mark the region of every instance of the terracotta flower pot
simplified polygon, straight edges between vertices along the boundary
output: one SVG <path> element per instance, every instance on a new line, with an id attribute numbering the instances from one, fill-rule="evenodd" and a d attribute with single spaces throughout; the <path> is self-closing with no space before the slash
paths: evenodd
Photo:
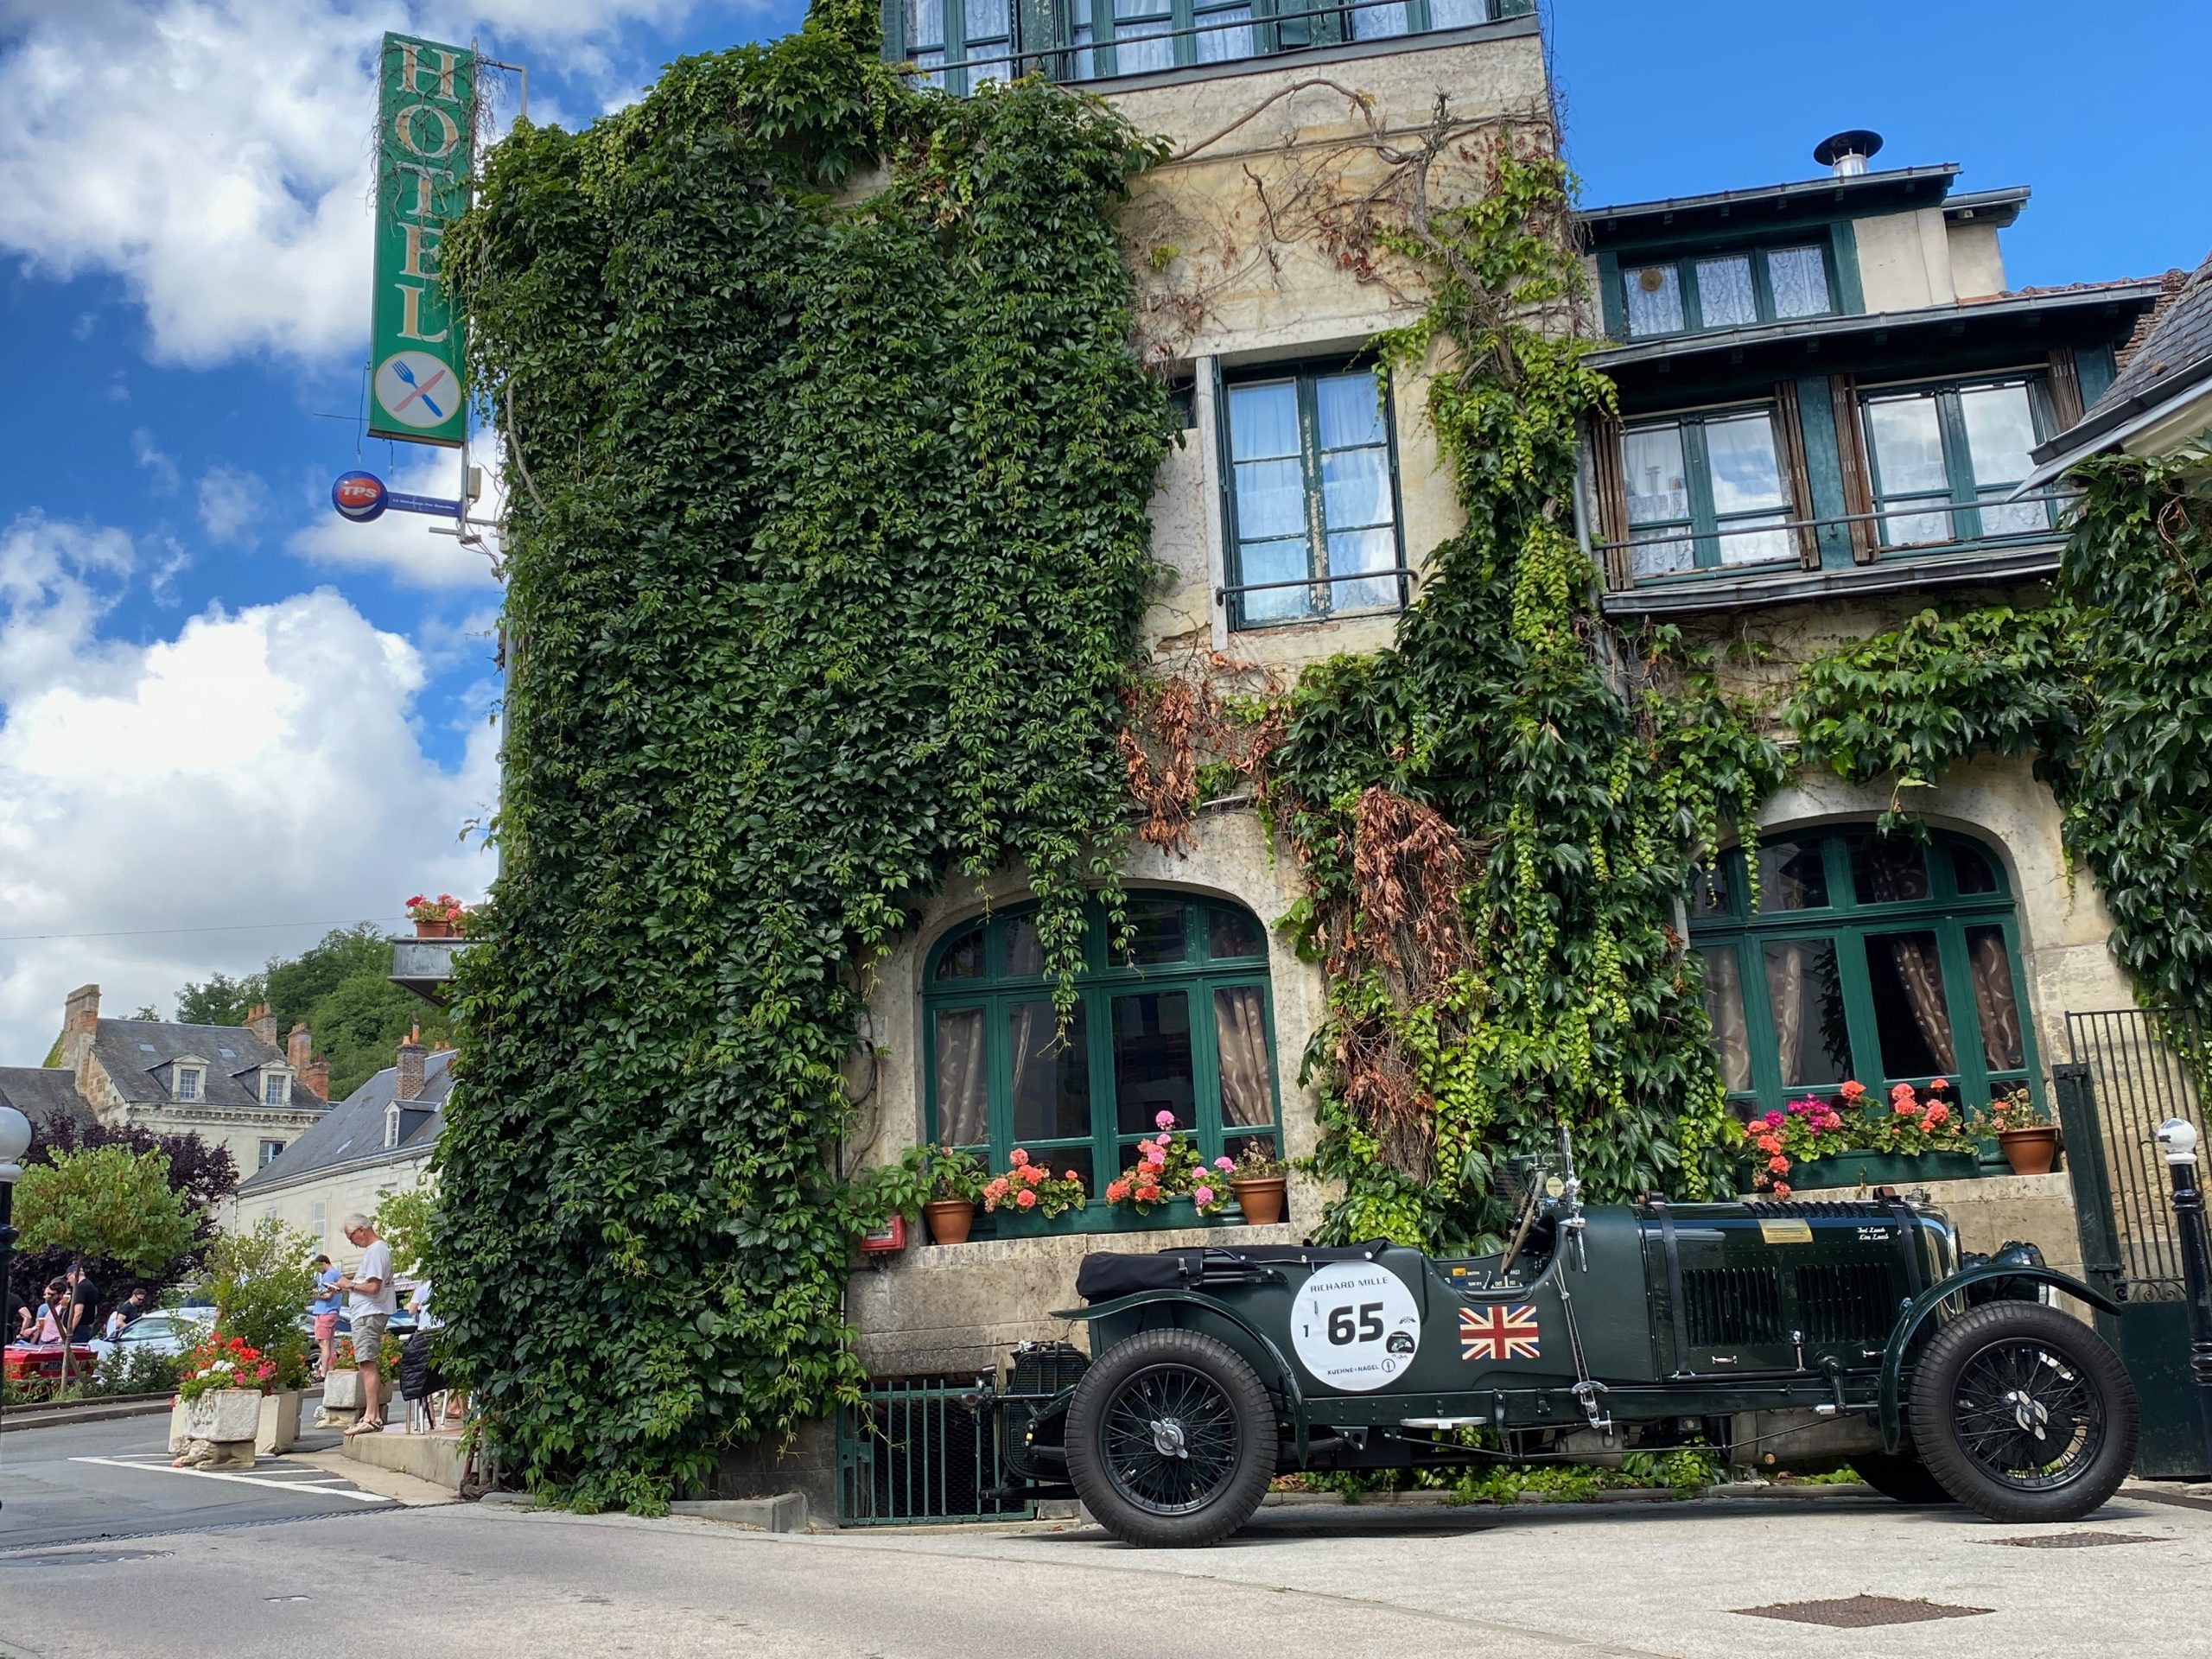
<path id="1" fill-rule="evenodd" d="M 2002 1131 L 1997 1138 L 2014 1174 L 2024 1175 L 2050 1173 L 2059 1149 L 2059 1133 L 2056 1127 L 2013 1128 Z"/>
<path id="2" fill-rule="evenodd" d="M 455 937 L 454 925 L 448 921 L 416 919 L 414 924 L 416 937 L 426 938 L 442 938 Z"/>
<path id="3" fill-rule="evenodd" d="M 976 1207 L 971 1203 L 957 1200 L 933 1200 L 923 1206 L 932 1240 L 938 1244 L 959 1244 L 968 1242 Z"/>
<path id="4" fill-rule="evenodd" d="M 1247 1179 L 1231 1179 L 1230 1185 L 1247 1223 L 1255 1225 L 1274 1224 L 1281 1220 L 1285 1205 L 1287 1178 L 1277 1176 Z"/>

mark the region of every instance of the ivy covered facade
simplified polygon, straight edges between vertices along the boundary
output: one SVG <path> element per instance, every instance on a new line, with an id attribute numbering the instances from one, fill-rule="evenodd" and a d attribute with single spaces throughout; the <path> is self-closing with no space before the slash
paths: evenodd
<path id="1" fill-rule="evenodd" d="M 1573 213 L 1536 20 L 1524 5 L 1065 9 L 823 4 L 799 36 L 676 66 L 641 104 L 580 134 L 525 128 L 500 148 L 448 258 L 512 472 L 506 779 L 499 886 L 454 984 L 467 1041 L 444 1143 L 439 1281 L 461 1372 L 512 1468 L 566 1501 L 652 1508 L 751 1457 L 828 1468 L 827 1423 L 873 1380 L 970 1378 L 1054 1323 L 1087 1249 L 1318 1236 L 1468 1248 L 1496 1229 L 1495 1158 L 1568 1125 L 1595 1195 L 1727 1191 L 1738 1118 L 1828 1077 L 2033 1087 L 2064 1007 L 2126 1001 L 2094 885 L 2066 882 L 2056 808 L 2025 752 L 1955 766 L 1905 803 L 1939 832 L 1926 843 L 1873 835 L 1898 785 L 1884 767 L 1791 769 L 1783 707 L 1802 662 L 1944 600 L 2034 599 L 2058 563 L 2051 512 L 2012 500 L 2011 453 L 2080 416 L 2156 284 L 2007 296 L 1995 239 L 2025 192 L 1955 193 L 1951 168 L 1916 168 Z M 980 1214 L 971 1240 L 857 1257 L 882 1173 L 923 1143 L 1076 1174 L 1090 1202 L 1052 1220 Z M 1105 1201 L 1164 1119 L 1212 1160 L 1255 1150 L 1297 1166 L 1281 1224 Z"/>

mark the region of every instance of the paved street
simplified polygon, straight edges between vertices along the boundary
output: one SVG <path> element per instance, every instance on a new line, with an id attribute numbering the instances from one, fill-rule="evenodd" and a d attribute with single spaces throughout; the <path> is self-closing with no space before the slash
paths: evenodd
<path id="1" fill-rule="evenodd" d="M 251 1471 L 187 1471 L 170 1469 L 166 1441 L 168 1417 L 164 1414 L 0 1434 L 0 1552 L 80 1540 L 128 1537 L 188 1527 L 225 1526 L 314 1516 L 392 1506 L 391 1499 L 364 1492 L 355 1481 L 296 1457 L 262 1459 Z M 339 1443 L 334 1431 L 303 1433 L 301 1451 L 310 1454 Z"/>
<path id="2" fill-rule="evenodd" d="M 2066 1528 L 2001 1528 L 1960 1515 L 1855 1498 L 1497 1510 L 1274 1509 L 1230 1547 L 1198 1553 L 1136 1553 L 1083 1527 L 771 1536 L 692 1521 L 538 1515 L 475 1506 L 410 1509 L 0 1555 L 0 1656 L 220 1656 L 225 1659 L 351 1650 L 372 1630 L 379 1649 L 443 1654 L 838 1656 L 959 1659 L 986 1652 L 1242 1659 L 1316 1655 L 1549 1659 L 1566 1655 L 1834 1656 L 1993 1653 L 2019 1659 L 2126 1651 L 2132 1659 L 2200 1655 L 2201 1586 L 2212 1576 L 2212 1512 L 2122 1497 L 2090 1522 Z M 1745 1616 L 1743 1608 L 1864 1593 L 1987 1611 L 1855 1630 Z M 2054 1536 L 2076 1547 L 2014 1548 L 2012 1541 Z M 2082 1548 L 2085 1534 L 2128 1541 Z"/>

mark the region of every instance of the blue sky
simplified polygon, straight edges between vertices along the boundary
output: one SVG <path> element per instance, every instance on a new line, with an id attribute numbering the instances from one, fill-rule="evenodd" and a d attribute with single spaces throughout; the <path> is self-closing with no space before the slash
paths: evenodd
<path id="1" fill-rule="evenodd" d="M 391 916 L 416 887 L 480 893 L 492 868 L 458 833 L 492 798 L 490 623 L 499 596 L 483 561 L 396 514 L 372 529 L 340 524 L 326 504 L 332 476 L 365 463 L 403 487 L 452 494 L 458 465 L 448 452 L 358 445 L 370 226 L 362 203 L 374 42 L 387 26 L 458 39 L 531 66 L 533 115 L 575 124 L 629 100 L 670 57 L 781 33 L 801 7 L 614 0 L 0 0 L 0 332 L 12 396 L 0 402 L 0 1065 L 35 1062 L 69 985 L 100 978 L 113 1011 L 168 996 L 181 981 L 300 948 L 329 921 Z M 1573 161 L 1594 203 L 1810 177 L 1812 144 L 1838 127 L 1873 126 L 1889 138 L 1879 165 L 1961 162 L 1966 188 L 2025 182 L 2037 196 L 2005 243 L 2014 285 L 2138 275 L 2197 262 L 2207 248 L 2202 126 L 2184 93 L 2212 48 L 2212 7 L 2192 0 L 2113 0 L 2092 10 L 2043 0 L 1859 0 L 1831 5 L 1563 0 L 1546 5 Z"/>

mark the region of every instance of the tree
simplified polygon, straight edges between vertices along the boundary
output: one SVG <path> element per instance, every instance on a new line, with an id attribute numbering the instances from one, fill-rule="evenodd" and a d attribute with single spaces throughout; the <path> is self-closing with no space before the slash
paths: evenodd
<path id="1" fill-rule="evenodd" d="M 389 1244 L 396 1269 L 418 1275 L 423 1274 L 436 1205 L 435 1188 L 427 1185 L 383 1194 L 373 1213 L 372 1221 L 378 1236 Z"/>
<path id="2" fill-rule="evenodd" d="M 35 1166 L 95 1148 L 119 1147 L 134 1154 L 156 1154 L 165 1160 L 168 1187 L 185 1199 L 196 1214 L 196 1228 L 189 1246 L 153 1269 L 142 1271 L 119 1260 L 93 1255 L 88 1260 L 98 1280 L 118 1300 L 132 1288 L 144 1288 L 150 1297 L 199 1268 L 207 1245 L 216 1235 L 216 1212 L 221 1202 L 237 1190 L 239 1176 L 230 1150 L 193 1134 L 158 1135 L 140 1127 L 112 1128 L 95 1122 L 59 1118 L 45 1122 L 25 1164 Z M 43 1283 L 68 1267 L 73 1252 L 60 1249 L 41 1250 L 22 1247 L 15 1268 L 23 1283 Z"/>
<path id="3" fill-rule="evenodd" d="M 237 980 L 218 971 L 203 982 L 188 982 L 179 991 L 176 1001 L 176 1022 L 186 1024 L 235 1027 L 243 1024 L 250 1008 L 266 999 L 265 976 L 259 972 L 251 973 Z"/>
<path id="4" fill-rule="evenodd" d="M 158 1152 L 135 1153 L 123 1146 L 106 1146 L 56 1156 L 48 1163 L 27 1166 L 17 1185 L 15 1217 L 26 1249 L 60 1249 L 77 1258 L 97 1258 L 119 1263 L 139 1273 L 152 1273 L 183 1254 L 194 1243 L 200 1220 L 188 1199 L 170 1187 L 167 1160 Z M 62 1386 L 67 1388 L 71 1346 L 65 1332 Z"/>
<path id="5" fill-rule="evenodd" d="M 308 1340 L 299 1321 L 314 1292 L 315 1242 L 305 1233 L 268 1216 L 250 1230 L 222 1235 L 207 1251 L 207 1286 L 217 1311 L 215 1330 L 220 1337 L 241 1339 L 277 1366 L 280 1386 L 297 1387 L 306 1381 Z"/>

